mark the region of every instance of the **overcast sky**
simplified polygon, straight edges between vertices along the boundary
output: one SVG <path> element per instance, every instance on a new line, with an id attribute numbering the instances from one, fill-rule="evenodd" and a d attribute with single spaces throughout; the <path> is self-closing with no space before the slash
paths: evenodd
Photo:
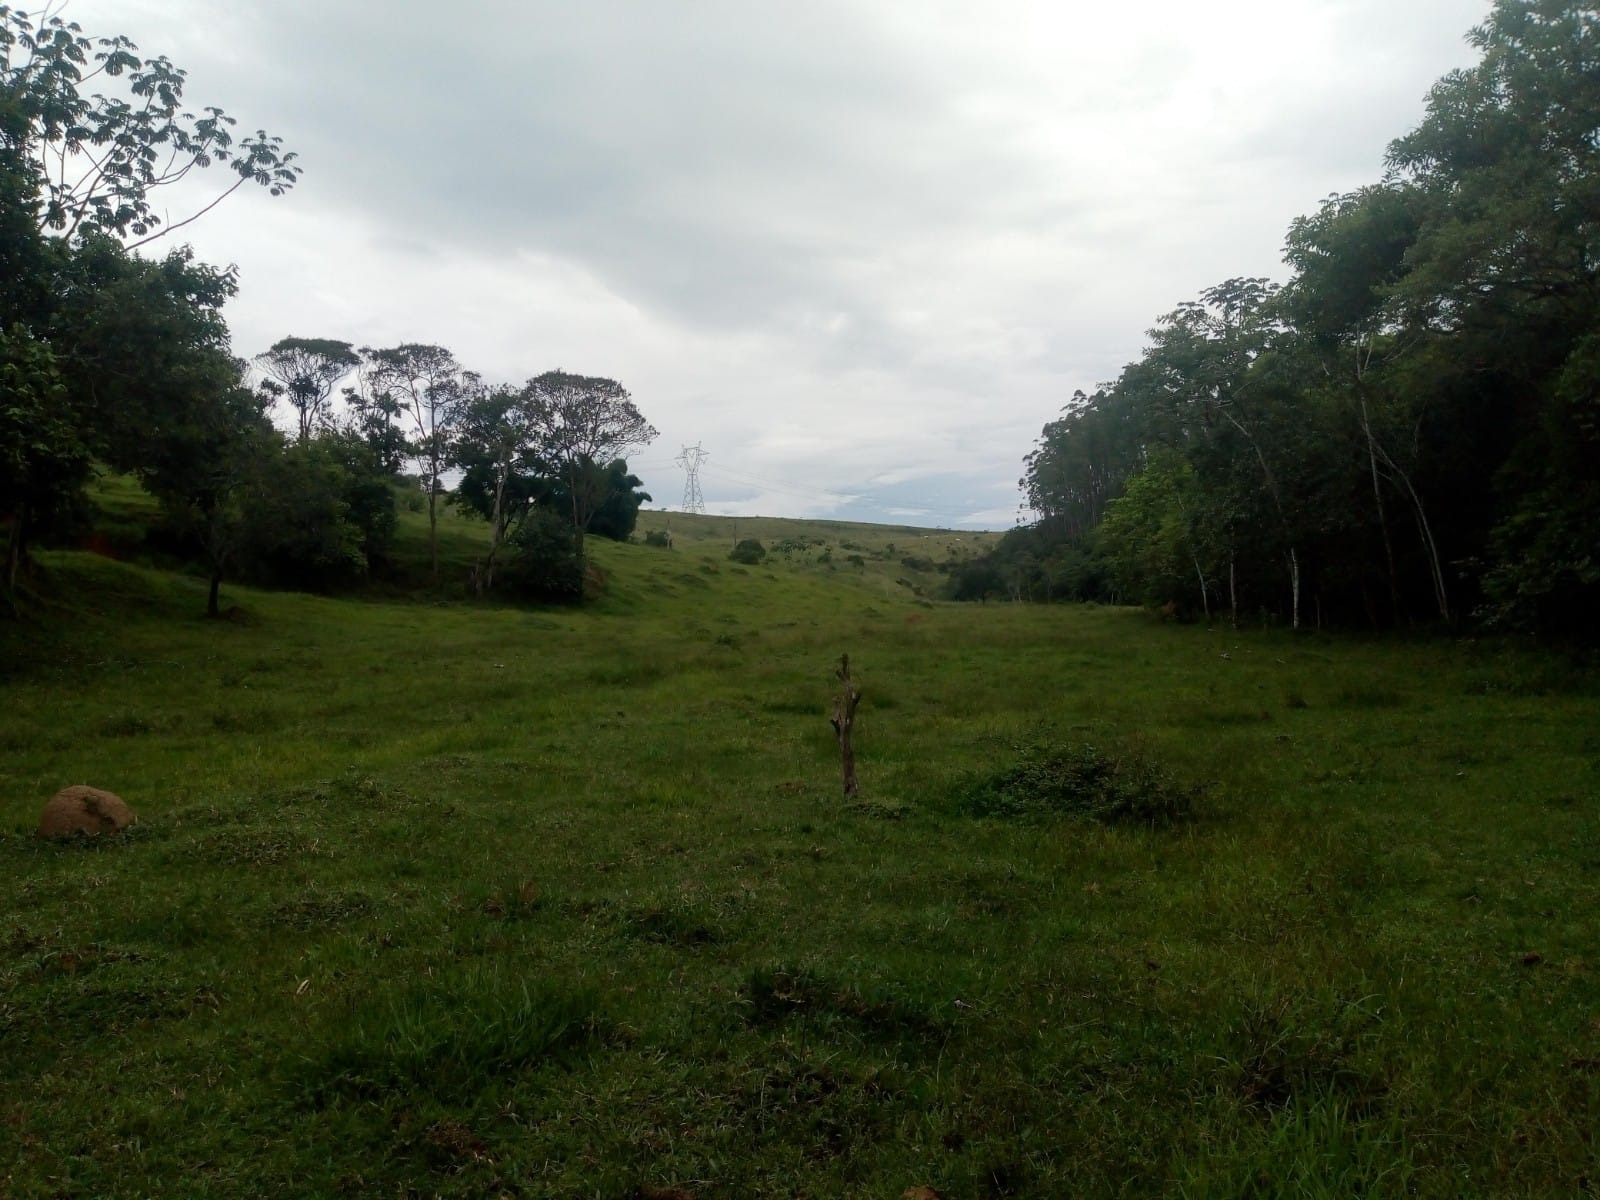
<path id="1" fill-rule="evenodd" d="M 1213 283 L 1238 274 L 1280 277 L 1286 225 L 1327 195 L 1377 180 L 1386 143 L 1416 124 L 1434 79 L 1475 59 L 1463 35 L 1487 14 L 1490 0 L 1148 0 L 1131 3 L 754 0 L 481 0 L 445 5 L 399 0 L 72 0 L 65 14 L 94 36 L 123 33 L 189 71 L 187 102 L 224 107 L 245 129 L 267 128 L 298 153 L 304 181 L 286 198 L 240 193 L 184 233 L 204 260 L 239 265 L 242 289 L 228 311 L 237 353 L 252 356 L 282 336 L 332 337 L 363 345 L 438 342 L 494 383 L 559 369 L 620 379 L 662 436 L 633 462 L 660 507 L 678 507 L 684 479 L 671 460 L 685 443 L 706 447 L 702 484 L 709 511 L 1005 528 L 1016 521 L 1022 456 L 1076 388 L 1092 390 L 1137 355 L 1155 318 Z"/>

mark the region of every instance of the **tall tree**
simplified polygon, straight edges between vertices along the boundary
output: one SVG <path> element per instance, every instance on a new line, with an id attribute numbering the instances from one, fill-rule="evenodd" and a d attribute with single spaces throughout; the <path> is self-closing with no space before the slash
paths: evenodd
<path id="1" fill-rule="evenodd" d="M 451 446 L 456 427 L 471 402 L 483 392 L 478 375 L 465 371 L 449 350 L 434 345 L 407 343 L 391 348 L 362 350 L 367 366 L 367 386 L 393 411 L 397 412 L 408 433 L 407 449 L 416 464 L 427 499 L 431 574 L 435 585 L 438 581 L 437 506 L 443 475 L 451 460 Z"/>
<path id="2" fill-rule="evenodd" d="M 583 553 L 583 537 L 608 490 L 607 469 L 596 464 L 607 464 L 651 443 L 659 435 L 636 408 L 628 391 L 612 379 L 574 375 L 559 370 L 545 373 L 529 381 L 525 389 L 527 405 L 545 458 L 552 464 L 567 491 L 570 515 L 581 560 Z"/>
<path id="3" fill-rule="evenodd" d="M 335 386 L 360 364 L 361 358 L 348 342 L 325 339 L 288 337 L 280 340 L 254 360 L 257 367 L 283 389 L 282 395 L 296 415 L 298 440 L 304 442 L 316 428 L 327 424 L 331 410 L 331 399 Z"/>
<path id="4" fill-rule="evenodd" d="M 451 462 L 463 472 L 457 491 L 457 502 L 490 521 L 490 548 L 475 577 L 480 591 L 493 588 L 497 559 L 509 529 L 525 516 L 530 506 L 549 493 L 548 471 L 540 461 L 532 414 L 525 400 L 525 391 L 502 386 L 486 390 L 468 402 L 462 413 Z"/>

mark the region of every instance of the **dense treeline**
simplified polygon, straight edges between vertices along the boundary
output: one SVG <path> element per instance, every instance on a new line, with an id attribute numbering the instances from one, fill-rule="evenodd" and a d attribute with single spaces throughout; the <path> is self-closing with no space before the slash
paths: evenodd
<path id="1" fill-rule="evenodd" d="M 90 481 L 98 469 L 135 476 L 161 504 L 156 540 L 208 568 L 212 613 L 225 577 L 313 589 L 331 588 L 385 570 L 396 525 L 396 496 L 409 493 L 429 513 L 431 577 L 438 584 L 437 512 L 446 474 L 461 469 L 469 483 L 457 500 L 492 523 L 494 548 L 472 579 L 479 592 L 495 583 L 495 556 L 503 542 L 519 550 L 506 584 L 526 597 L 578 599 L 583 593 L 585 531 L 626 538 L 644 496 L 621 456 L 656 436 L 615 381 L 550 372 L 517 389 L 489 387 L 441 347 L 413 343 L 365 349 L 322 338 L 284 338 L 250 364 L 234 356 L 221 308 L 237 289 L 236 274 L 197 262 L 187 247 L 154 259 L 138 249 L 187 223 L 248 182 L 282 195 L 299 178 L 294 156 L 264 132 L 235 140 L 232 119 L 217 108 L 185 111 L 183 73 L 164 58 L 142 58 L 126 37 L 92 39 L 58 16 L 34 25 L 24 13 L 0 4 L 0 519 L 5 551 L 0 610 L 16 607 L 34 545 L 45 539 L 70 539 L 84 522 Z M 195 171 L 219 167 L 233 177 L 189 217 L 167 218 L 166 188 Z M 287 436 L 271 420 L 274 407 L 294 422 Z"/>
<path id="2" fill-rule="evenodd" d="M 1294 222 L 1287 236 L 1288 283 L 1238 277 L 1161 317 L 1141 358 L 1092 395 L 1077 394 L 1028 455 L 1022 486 L 1038 519 L 956 580 L 960 594 L 1135 601 L 1208 614 L 1271 614 L 1292 625 L 1485 621 L 1558 632 L 1580 630 L 1600 598 L 1600 9 L 1568 0 L 1502 0 L 1470 38 L 1482 59 L 1435 84 L 1421 125 L 1389 146 L 1385 178 Z"/>

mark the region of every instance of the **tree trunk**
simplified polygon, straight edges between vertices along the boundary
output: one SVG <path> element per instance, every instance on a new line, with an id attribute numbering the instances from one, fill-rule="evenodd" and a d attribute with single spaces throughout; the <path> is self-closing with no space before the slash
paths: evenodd
<path id="1" fill-rule="evenodd" d="M 219 617 L 219 590 L 223 577 L 222 566 L 218 565 L 213 568 L 211 575 L 208 597 L 207 616 L 212 618 Z"/>
<path id="2" fill-rule="evenodd" d="M 1210 620 L 1209 599 L 1208 601 L 1206 580 L 1197 556 L 1193 559 L 1199 582 L 1203 611 L 1208 624 Z"/>
<path id="3" fill-rule="evenodd" d="M 439 579 L 436 522 L 436 506 L 437 494 L 435 482 L 436 476 L 431 476 L 427 482 L 428 492 L 428 509 L 430 528 L 429 544 L 430 548 L 430 566 L 433 585 L 437 587 Z"/>
<path id="4" fill-rule="evenodd" d="M 1301 583 L 1300 569 L 1296 549 L 1291 545 L 1288 554 L 1290 572 L 1292 596 L 1292 629 L 1298 631 L 1300 627 Z"/>
<path id="5" fill-rule="evenodd" d="M 1234 552 L 1230 544 L 1229 555 L 1229 590 L 1230 618 L 1231 626 L 1234 631 L 1238 631 L 1238 607 L 1236 581 L 1236 573 Z"/>
<path id="6" fill-rule="evenodd" d="M 1402 483 L 1412 504 L 1424 547 L 1427 552 L 1436 602 L 1441 620 L 1448 624 L 1452 621 L 1446 582 L 1443 575 L 1441 558 L 1427 517 L 1422 499 L 1405 471 L 1380 447 L 1385 464 Z"/>
<path id="7" fill-rule="evenodd" d="M 25 542 L 28 518 L 28 506 L 24 501 L 13 515 L 8 545 L 6 570 L 7 592 L 14 596 L 21 563 L 25 554 Z"/>
<path id="8" fill-rule="evenodd" d="M 841 689 L 834 701 L 834 714 L 831 720 L 838 742 L 841 754 L 844 795 L 851 798 L 859 794 L 851 736 L 855 714 L 862 695 L 853 684 L 850 673 L 848 655 L 841 655 L 841 665 L 836 673 L 841 683 Z"/>
<path id="9" fill-rule="evenodd" d="M 504 536 L 504 516 L 503 499 L 509 473 L 509 461 L 502 461 L 498 466 L 491 524 L 491 544 L 481 582 L 480 594 L 485 590 L 492 591 L 493 586 L 496 557 Z"/>
<path id="10" fill-rule="evenodd" d="M 1381 492 L 1376 445 L 1370 422 L 1365 395 L 1358 391 L 1361 425 L 1367 444 L 1370 474 L 1386 559 L 1391 603 L 1391 618 L 1397 626 L 1400 622 L 1400 602 L 1395 562 L 1391 536 L 1387 522 L 1386 511 Z"/>

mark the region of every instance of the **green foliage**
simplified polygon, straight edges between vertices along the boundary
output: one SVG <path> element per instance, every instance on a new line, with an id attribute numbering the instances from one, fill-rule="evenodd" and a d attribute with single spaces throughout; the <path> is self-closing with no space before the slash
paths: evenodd
<path id="1" fill-rule="evenodd" d="M 757 565 L 765 559 L 767 553 L 761 542 L 754 538 L 745 538 L 738 542 L 728 556 L 733 561 L 747 565 Z"/>
<path id="2" fill-rule="evenodd" d="M 330 339 L 288 337 L 280 340 L 255 359 L 255 363 L 277 386 L 277 390 L 295 413 L 298 438 L 303 442 L 317 429 L 327 424 L 331 416 L 330 400 L 335 386 L 359 366 L 361 359 L 349 343 Z"/>
<path id="3" fill-rule="evenodd" d="M 583 599 L 585 578 L 584 563 L 576 536 L 570 524 L 549 511 L 534 508 L 509 538 L 511 553 L 500 572 L 500 584 L 509 595 L 525 600 L 561 603 L 578 603 Z"/>
<path id="4" fill-rule="evenodd" d="M 962 808 L 974 816 L 1020 818 L 1079 816 L 1104 823 L 1163 827 L 1190 821 L 1196 816 L 1204 789 L 1183 782 L 1145 753 L 1129 749 L 1106 750 L 1087 743 L 1061 743 L 1039 731 L 1008 745 L 1011 761 L 997 770 L 963 782 L 957 789 Z"/>
<path id="5" fill-rule="evenodd" d="M 1092 397 L 1079 392 L 1028 457 L 1023 481 L 1042 547 L 995 562 L 1013 596 L 1044 599 L 1058 592 L 1047 561 L 1062 551 L 1105 556 L 1121 596 L 1272 611 L 1290 620 L 1396 625 L 1426 619 L 1452 623 L 1479 604 L 1492 621 L 1551 633 L 1592 637 L 1600 506 L 1594 421 L 1595 325 L 1600 316 L 1600 221 L 1593 200 L 1600 173 L 1600 95 L 1592 85 L 1600 28 L 1586 6 L 1561 0 L 1499 0 L 1471 38 L 1481 61 L 1438 81 L 1419 127 L 1392 143 L 1383 181 L 1330 199 L 1290 226 L 1286 256 L 1294 274 L 1282 290 L 1261 279 L 1230 279 L 1160 318 L 1143 355 Z"/>
<path id="6" fill-rule="evenodd" d="M 25 504 L 44 512 L 56 511 L 80 489 L 89 469 L 90 453 L 68 400 L 68 394 L 49 344 L 35 337 L 26 326 L 19 324 L 0 330 L 0 512 L 17 513 Z"/>
<path id="7" fill-rule="evenodd" d="M 364 545 L 373 534 L 352 518 L 351 494 L 365 496 L 364 486 L 353 477 L 335 450 L 318 440 L 287 445 L 260 463 L 249 497 L 242 555 L 249 578 L 272 585 L 315 591 L 330 591 L 363 578 L 368 566 Z M 367 515 L 382 524 L 381 500 Z"/>
<path id="8" fill-rule="evenodd" d="M 26 147 L 41 207 L 38 223 L 68 239 L 95 234 L 150 239 L 195 220 L 221 197 L 212 199 L 191 216 L 173 222 L 155 195 L 200 169 L 222 164 L 237 177 L 222 195 L 252 181 L 278 196 L 293 187 L 301 172 L 292 153 L 282 151 L 281 140 L 262 131 L 234 140 L 235 120 L 218 108 L 207 107 L 196 117 L 184 102 L 185 72 L 164 57 L 140 58 L 137 46 L 126 36 L 94 38 L 48 10 L 36 26 L 25 11 L 0 4 L 0 96 L 5 97 L 8 133 Z M 94 163 L 93 171 L 68 170 L 65 165 L 79 156 Z M 86 96 L 80 86 L 95 78 L 97 90 Z"/>

